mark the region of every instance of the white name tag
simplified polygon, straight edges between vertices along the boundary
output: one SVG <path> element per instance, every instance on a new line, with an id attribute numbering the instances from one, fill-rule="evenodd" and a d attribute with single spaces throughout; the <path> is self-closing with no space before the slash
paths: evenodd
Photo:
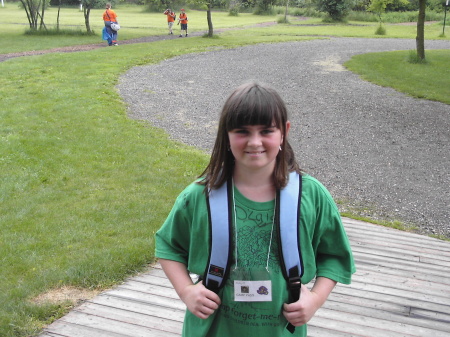
<path id="1" fill-rule="evenodd" d="M 234 280 L 234 300 L 237 302 L 261 302 L 272 301 L 272 294 L 271 281 L 240 281 Z"/>

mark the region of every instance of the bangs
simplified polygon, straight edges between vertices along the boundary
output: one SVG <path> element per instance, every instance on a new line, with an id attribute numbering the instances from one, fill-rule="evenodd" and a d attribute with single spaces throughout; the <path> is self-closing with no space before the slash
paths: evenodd
<path id="1" fill-rule="evenodd" d="M 278 94 L 266 88 L 263 88 L 259 86 L 253 86 L 230 97 L 226 122 L 226 130 L 228 131 L 250 125 L 263 125 L 268 127 L 275 126 L 280 129 L 284 130 L 283 126 L 285 123 L 283 116 L 286 112 L 285 106 Z"/>

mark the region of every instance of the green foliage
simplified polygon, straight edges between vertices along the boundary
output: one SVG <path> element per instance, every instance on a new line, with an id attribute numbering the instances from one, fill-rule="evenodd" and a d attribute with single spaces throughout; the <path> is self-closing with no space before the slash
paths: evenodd
<path id="1" fill-rule="evenodd" d="M 386 35 L 386 29 L 380 22 L 380 24 L 377 28 L 375 32 L 376 35 Z"/>
<path id="2" fill-rule="evenodd" d="M 238 16 L 241 9 L 241 2 L 237 1 L 230 1 L 229 8 L 229 15 L 232 16 Z"/>
<path id="3" fill-rule="evenodd" d="M 111 3 L 113 8 L 115 7 L 116 3 L 116 1 L 104 0 L 81 0 L 82 4 L 83 4 L 83 8 L 96 9 L 100 9 L 104 10 L 106 2 L 107 3 Z"/>
<path id="4" fill-rule="evenodd" d="M 382 17 L 384 23 L 396 23 L 417 22 L 418 16 L 417 11 L 412 11 L 408 12 L 385 12 Z M 347 17 L 347 19 L 352 21 L 371 22 L 379 22 L 379 18 L 373 13 L 364 11 L 351 11 Z M 427 10 L 426 15 L 426 21 L 442 21 L 444 16 L 443 13 Z"/>
<path id="5" fill-rule="evenodd" d="M 303 17 L 309 17 L 320 18 L 324 16 L 324 14 L 318 11 L 313 7 L 289 7 L 288 10 L 288 15 L 292 16 Z M 276 15 L 284 15 L 286 11 L 286 7 L 284 6 L 273 6 L 273 9 Z"/>
<path id="6" fill-rule="evenodd" d="M 182 3 L 184 4 L 180 4 L 176 1 L 166 0 L 145 0 L 145 4 L 148 11 L 151 12 L 162 12 L 168 8 L 172 9 L 175 13 L 176 12 L 184 6 L 185 6 L 185 2 Z"/>
<path id="7" fill-rule="evenodd" d="M 273 7 L 275 4 L 276 3 L 275 0 L 256 0 L 256 6 L 254 12 L 255 15 L 275 15 L 275 11 Z"/>
<path id="8" fill-rule="evenodd" d="M 343 21 L 350 11 L 352 6 L 352 0 L 317 0 L 316 6 L 319 11 L 327 13 L 330 18 L 334 21 L 338 22 Z"/>
<path id="9" fill-rule="evenodd" d="M 347 15 L 348 20 L 354 21 L 367 22 L 379 22 L 379 21 L 378 17 L 374 14 L 365 10 L 363 11 L 351 11 L 348 16 Z"/>
<path id="10" fill-rule="evenodd" d="M 408 4 L 408 0 L 372 0 L 369 6 L 368 5 L 367 11 L 375 13 L 378 16 L 380 24 L 382 21 L 383 23 L 382 16 L 385 12 L 388 5 L 401 4 L 407 5 Z M 382 34 L 377 34 L 380 35 L 384 35 Z M 382 29 L 379 30 L 382 31 Z"/>
<path id="11" fill-rule="evenodd" d="M 289 17 L 281 16 L 279 18 L 278 16 L 277 23 L 280 24 L 289 24 L 290 22 L 288 18 Z"/>

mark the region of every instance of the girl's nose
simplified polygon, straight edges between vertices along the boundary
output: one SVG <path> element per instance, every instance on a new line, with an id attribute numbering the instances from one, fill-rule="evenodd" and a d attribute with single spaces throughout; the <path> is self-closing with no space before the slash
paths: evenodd
<path id="1" fill-rule="evenodd" d="M 259 134 L 259 133 L 254 132 L 256 133 L 251 133 L 249 137 L 248 144 L 248 145 L 253 146 L 257 146 L 261 145 L 261 138 Z"/>

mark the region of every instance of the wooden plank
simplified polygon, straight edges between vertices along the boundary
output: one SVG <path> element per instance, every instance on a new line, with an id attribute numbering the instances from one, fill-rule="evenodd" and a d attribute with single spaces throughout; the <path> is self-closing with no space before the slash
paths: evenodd
<path id="1" fill-rule="evenodd" d="M 185 311 L 185 306 L 183 305 L 179 308 L 175 308 L 166 301 L 160 301 L 158 304 L 159 297 L 150 303 L 137 302 L 137 301 L 106 295 L 98 296 L 89 302 L 89 305 L 102 305 L 106 307 L 110 307 L 128 311 L 131 313 L 138 313 L 163 318 L 169 317 L 173 320 L 183 322 Z M 169 300 L 172 302 L 175 300 Z M 179 303 L 182 301 L 176 301 Z"/>
<path id="2" fill-rule="evenodd" d="M 347 287 L 338 285 L 334 290 L 331 295 L 332 296 L 338 294 L 350 296 L 356 299 L 365 300 L 377 300 L 381 301 L 385 303 L 397 304 L 415 308 L 418 307 L 432 312 L 447 313 L 447 315 L 450 311 L 449 304 L 447 303 L 439 303 L 422 300 L 415 298 L 413 294 L 409 294 L 405 297 L 398 296 L 397 294 L 390 294 L 383 291 L 379 292 L 374 291 L 370 291 L 363 287 L 359 289 L 353 286 L 349 286 Z"/>
<path id="3" fill-rule="evenodd" d="M 147 274 L 138 275 L 129 281 L 138 282 L 155 285 L 161 286 L 169 288 L 173 288 L 169 280 L 165 277 L 155 276 L 154 273 L 145 273 Z M 163 272 L 162 269 L 161 272 Z"/>
<path id="4" fill-rule="evenodd" d="M 119 289 L 117 288 L 112 290 L 111 290 L 106 293 L 107 295 L 112 296 L 126 300 L 133 300 L 137 302 L 142 302 L 159 305 L 165 305 L 165 306 L 183 310 L 185 309 L 185 305 L 180 301 L 178 297 L 171 297 L 163 296 L 156 294 L 150 294 L 144 293 L 130 289 L 123 288 Z"/>
<path id="5" fill-rule="evenodd" d="M 414 314 L 411 307 L 397 304 L 390 304 L 389 308 L 385 303 L 379 307 L 377 305 L 381 302 L 373 301 L 366 303 L 362 302 L 358 305 L 339 296 L 333 296 L 324 304 L 323 308 L 332 310 L 340 313 L 344 316 L 351 315 L 355 316 L 366 317 L 383 320 L 386 322 L 391 321 L 407 325 L 450 333 L 450 315 L 447 315 L 446 320 L 435 319 L 439 317 L 431 317 L 427 316 L 428 312 L 423 311 L 422 314 Z M 443 314 L 439 319 L 444 317 Z"/>
<path id="6" fill-rule="evenodd" d="M 359 272 L 369 271 L 371 272 L 378 273 L 378 275 L 383 275 L 383 277 L 398 276 L 398 277 L 418 279 L 424 281 L 429 281 L 437 284 L 444 285 L 448 287 L 450 286 L 450 278 L 444 277 L 440 275 L 427 274 L 421 270 L 417 270 L 417 268 L 410 270 L 401 269 L 382 265 L 370 265 L 362 263 L 358 263 L 357 268 Z"/>
<path id="7" fill-rule="evenodd" d="M 426 336 L 431 336 L 435 337 L 440 336 L 449 336 L 448 332 L 432 328 L 423 327 L 409 323 L 399 322 L 397 316 L 387 315 L 381 319 L 380 318 L 365 316 L 358 314 L 344 313 L 334 310 L 330 310 L 325 307 L 318 310 L 311 323 L 316 322 L 315 324 L 320 326 L 314 318 L 322 319 L 321 321 L 324 327 L 334 326 L 339 331 L 346 331 L 352 333 L 361 333 L 363 332 L 372 337 L 377 336 L 400 336 L 404 335 L 421 337 Z M 350 324 L 352 329 L 347 329 Z M 333 322 L 331 326 L 329 323 Z"/>
<path id="8" fill-rule="evenodd" d="M 394 268 L 396 267 L 401 269 L 408 270 L 423 270 L 423 273 L 431 273 L 435 275 L 442 275 L 446 276 L 450 272 L 445 268 L 443 266 L 417 262 L 419 261 L 409 261 L 405 259 L 400 259 L 390 256 L 379 254 L 375 254 L 371 252 L 364 251 L 364 249 L 352 248 L 354 257 L 356 262 L 375 265 L 388 265 Z"/>
<path id="9" fill-rule="evenodd" d="M 158 295 L 175 299 L 178 299 L 178 296 L 176 292 L 173 288 L 163 287 L 156 285 L 150 285 L 140 282 L 128 281 L 128 282 L 116 288 L 118 290 L 125 289 L 132 290 L 147 294 L 151 294 Z"/>
<path id="10" fill-rule="evenodd" d="M 131 289 L 145 293 L 156 294 L 162 294 L 169 297 L 178 298 L 178 296 L 173 288 L 169 288 L 164 286 L 160 286 L 156 284 L 147 283 L 134 281 L 135 280 L 129 280 L 129 281 L 119 287 L 120 288 L 124 288 Z"/>
<path id="11" fill-rule="evenodd" d="M 161 314 L 157 316 L 140 313 L 135 310 L 131 311 L 115 307 L 107 306 L 95 303 L 88 303 L 88 305 L 83 305 L 75 309 L 75 312 L 106 319 L 123 324 L 148 328 L 154 330 L 170 332 L 178 335 L 181 331 L 183 322 L 183 315 L 176 312 L 177 311 L 164 310 L 160 306 Z"/>
<path id="12" fill-rule="evenodd" d="M 308 337 L 357 337 L 362 335 L 351 334 L 330 329 L 309 324 L 308 323 L 307 329 L 307 333 Z"/>
<path id="13" fill-rule="evenodd" d="M 405 259 L 422 262 L 439 265 L 448 266 L 450 265 L 450 255 L 440 254 L 438 250 L 424 249 L 420 247 L 412 247 L 405 244 L 398 244 L 388 243 L 380 241 L 376 241 L 366 242 L 358 241 L 356 245 L 359 247 L 364 248 L 364 250 L 375 250 L 381 253 L 388 254 L 391 256 L 398 256 L 402 259 Z M 351 246 L 354 247 L 355 243 Z"/>
<path id="14" fill-rule="evenodd" d="M 436 334 L 435 335 L 433 330 L 431 335 L 424 335 L 418 334 L 412 331 L 412 333 L 392 331 L 389 325 L 384 322 L 372 322 L 361 317 L 356 317 L 356 322 L 347 320 L 350 316 L 341 316 L 341 319 L 337 320 L 327 316 L 324 316 L 318 312 L 309 323 L 310 328 L 314 327 L 326 329 L 333 331 L 337 331 L 345 336 L 383 337 L 405 337 L 409 336 L 420 337 L 430 336 L 435 337 L 448 337 L 448 336 Z M 375 327 L 371 325 L 378 323 L 379 325 Z"/>
<path id="15" fill-rule="evenodd" d="M 62 318 L 61 321 L 86 328 L 91 328 L 94 332 L 91 331 L 91 335 L 87 335 L 86 337 L 98 336 L 96 331 L 102 331 L 106 334 L 105 337 L 109 335 L 111 337 L 121 336 L 138 337 L 156 337 L 175 336 L 179 336 L 179 334 L 157 329 L 155 329 L 125 322 L 87 314 L 81 312 L 73 311 Z M 160 320 L 162 325 L 164 322 L 171 323 L 170 320 Z M 72 336 L 82 337 L 81 335 L 73 334 Z"/>
<path id="16" fill-rule="evenodd" d="M 390 289 L 394 289 L 403 290 L 409 292 L 414 292 L 416 295 L 420 293 L 429 296 L 434 296 L 441 297 L 445 300 L 447 297 L 447 303 L 450 303 L 450 293 L 448 285 L 440 284 L 413 278 L 408 278 L 391 275 L 387 284 L 386 277 L 375 272 L 365 270 L 363 271 L 358 271 L 353 275 L 352 280 L 354 282 L 369 283 L 375 285 L 383 286 Z"/>
<path id="17" fill-rule="evenodd" d="M 450 254 L 450 246 L 448 241 L 441 240 L 422 235 L 402 231 L 362 222 L 357 225 L 347 223 L 343 221 L 344 226 L 349 237 L 353 242 L 357 242 L 360 240 L 364 242 L 368 242 L 379 238 L 384 240 L 389 243 L 404 244 L 414 247 L 418 247 L 423 249 L 427 249 L 440 251 L 447 256 Z"/>
<path id="18" fill-rule="evenodd" d="M 117 333 L 114 331 L 106 331 L 101 327 L 100 329 L 87 326 L 87 325 L 68 322 L 66 321 L 67 317 L 70 321 L 70 317 L 69 315 L 73 316 L 74 314 L 72 312 L 64 317 L 56 321 L 46 328 L 46 332 L 44 334 L 48 333 L 50 336 L 79 337 L 129 337 L 129 335 L 121 334 Z M 42 334 L 40 337 L 44 337 Z"/>
<path id="19" fill-rule="evenodd" d="M 412 248 L 414 250 L 418 249 L 419 251 L 423 250 L 432 252 L 435 251 L 442 251 L 444 255 L 448 256 L 450 252 L 447 242 L 445 241 L 421 235 L 417 236 L 414 236 L 410 233 L 400 232 L 398 234 L 390 230 L 385 232 L 375 232 L 366 230 L 368 225 L 362 226 L 359 228 L 349 226 L 344 223 L 344 226 L 348 235 L 353 242 L 373 242 L 391 244 L 395 246 L 402 245 Z M 398 240 L 400 236 L 403 240 Z"/>

